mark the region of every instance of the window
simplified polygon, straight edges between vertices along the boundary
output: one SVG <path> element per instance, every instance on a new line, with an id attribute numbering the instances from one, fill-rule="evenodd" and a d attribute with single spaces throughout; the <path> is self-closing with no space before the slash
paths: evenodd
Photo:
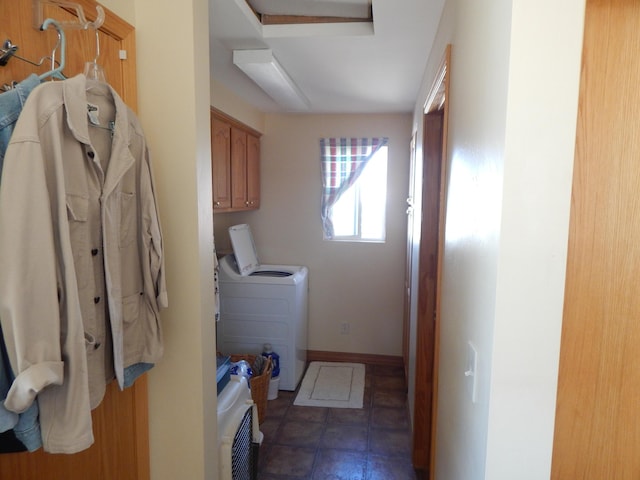
<path id="1" fill-rule="evenodd" d="M 323 182 L 322 217 L 324 238 L 329 240 L 375 242 L 385 242 L 385 219 L 388 140 L 384 138 L 327 138 L 320 141 Z"/>

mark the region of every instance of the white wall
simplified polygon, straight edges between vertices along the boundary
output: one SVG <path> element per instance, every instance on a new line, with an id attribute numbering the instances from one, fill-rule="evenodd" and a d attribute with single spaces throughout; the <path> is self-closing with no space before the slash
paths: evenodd
<path id="1" fill-rule="evenodd" d="M 408 175 L 411 114 L 383 115 L 270 115 L 266 116 L 265 129 L 261 144 L 261 208 L 255 212 L 243 214 L 221 214 L 215 216 L 216 240 L 219 249 L 230 248 L 226 227 L 235 223 L 248 223 L 252 228 L 261 263 L 306 265 L 309 269 L 309 350 L 401 356 L 402 350 L 402 318 L 406 231 L 406 202 Z M 323 241 L 320 218 L 321 180 L 319 158 L 319 139 L 324 136 L 389 136 L 389 161 L 387 215 L 387 239 L 385 244 L 333 242 Z M 340 322 L 350 323 L 350 335 L 340 335 Z"/>
<path id="2" fill-rule="evenodd" d="M 212 220 L 209 112 L 210 99 L 208 37 L 208 2 L 204 0 L 172 2 L 104 0 L 103 4 L 136 26 L 138 89 L 138 112 L 150 146 L 155 173 L 166 257 L 167 283 L 170 307 L 160 315 L 164 331 L 165 355 L 149 374 L 149 409 L 151 480 L 200 479 L 218 479 L 216 436 L 215 337 L 213 291 L 213 231 Z"/>
<path id="3" fill-rule="evenodd" d="M 572 0 L 567 2 L 492 0 L 473 2 L 450 0 L 446 4 L 435 46 L 430 56 L 414 120 L 420 133 L 422 106 L 447 43 L 452 43 L 447 206 L 442 299 L 437 429 L 436 480 L 500 480 L 549 478 L 552 444 L 572 170 L 584 0 Z M 468 340 L 473 343 L 479 352 L 478 403 L 471 402 L 465 371 Z"/>

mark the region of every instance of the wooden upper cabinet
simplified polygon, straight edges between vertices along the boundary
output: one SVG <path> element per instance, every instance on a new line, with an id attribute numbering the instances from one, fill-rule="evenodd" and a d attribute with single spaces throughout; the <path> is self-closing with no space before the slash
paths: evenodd
<path id="1" fill-rule="evenodd" d="M 246 184 L 247 174 L 247 133 L 241 129 L 233 127 L 231 130 L 231 172 L 232 198 L 231 207 L 237 209 L 244 209 L 247 205 L 247 188 Z"/>
<path id="2" fill-rule="evenodd" d="M 229 124 L 212 117 L 211 124 L 212 161 L 213 201 L 214 209 L 231 207 L 231 129 Z"/>
<path id="3" fill-rule="evenodd" d="M 252 129 L 212 107 L 211 111 L 212 137 L 212 165 L 213 199 L 214 211 L 219 213 L 249 210 L 260 208 L 260 134 Z"/>
<path id="4" fill-rule="evenodd" d="M 249 134 L 248 133 L 247 140 L 247 195 L 248 207 L 257 209 L 260 205 L 260 141 L 259 137 Z"/>

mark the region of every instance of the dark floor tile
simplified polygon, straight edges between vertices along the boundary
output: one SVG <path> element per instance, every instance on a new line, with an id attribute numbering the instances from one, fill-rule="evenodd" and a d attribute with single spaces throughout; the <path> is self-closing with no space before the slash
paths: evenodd
<path id="1" fill-rule="evenodd" d="M 282 425 L 274 442 L 281 445 L 286 445 L 306 447 L 317 447 L 325 427 L 323 423 L 306 422 L 292 421 L 286 420 Z"/>
<path id="2" fill-rule="evenodd" d="M 263 441 L 269 444 L 274 442 L 276 438 L 276 434 L 282 422 L 280 418 L 275 418 L 267 417 L 260 425 L 260 430 L 264 435 L 264 439 Z"/>
<path id="3" fill-rule="evenodd" d="M 365 390 L 362 409 L 346 409 L 293 406 L 297 392 L 280 391 L 277 399 L 268 401 L 267 413 L 260 426 L 264 439 L 260 449 L 258 480 L 419 480 L 411 465 L 411 438 L 404 373 L 401 367 L 366 365 Z"/>
<path id="4" fill-rule="evenodd" d="M 400 390 L 382 390 L 376 389 L 374 392 L 372 405 L 375 407 L 385 407 L 402 408 L 406 407 L 407 401 L 407 396 L 405 392 Z"/>
<path id="5" fill-rule="evenodd" d="M 323 434 L 320 443 L 320 447 L 327 448 L 338 448 L 348 450 L 352 450 L 366 452 L 368 447 L 368 428 L 364 426 L 338 425 L 328 425 Z"/>
<path id="6" fill-rule="evenodd" d="M 292 399 L 285 395 L 279 395 L 278 399 L 267 401 L 267 406 L 266 410 L 265 419 L 275 417 L 282 417 L 286 415 L 288 409 L 292 403 Z"/>
<path id="7" fill-rule="evenodd" d="M 287 414 L 287 420 L 294 420 L 304 422 L 325 422 L 328 414 L 328 408 L 320 407 L 294 406 L 289 407 Z"/>
<path id="8" fill-rule="evenodd" d="M 375 376 L 372 374 L 368 374 L 366 375 L 365 376 L 365 387 L 372 387 L 374 383 Z"/>
<path id="9" fill-rule="evenodd" d="M 409 423 L 408 412 L 406 408 L 374 407 L 371 414 L 371 426 L 374 428 L 390 428 L 394 429 L 405 428 L 409 428 Z"/>
<path id="10" fill-rule="evenodd" d="M 291 478 L 295 478 L 296 477 L 285 476 L 270 474 L 265 472 L 259 471 L 258 473 L 257 480 L 291 480 Z"/>
<path id="11" fill-rule="evenodd" d="M 366 480 L 415 480 L 418 478 L 410 462 L 404 461 L 397 459 L 385 457 L 371 456 L 367 462 Z"/>
<path id="12" fill-rule="evenodd" d="M 315 465 L 313 473 L 312 480 L 364 480 L 365 469 L 367 464 L 367 458 L 366 454 L 332 449 L 322 449 L 318 451 Z"/>
<path id="13" fill-rule="evenodd" d="M 276 478 L 269 475 L 287 475 L 287 478 L 302 478 L 307 479 L 311 477 L 315 456 L 315 449 L 308 448 L 273 445 L 269 451 L 259 478 L 264 479 Z"/>
<path id="14" fill-rule="evenodd" d="M 406 385 L 404 377 L 392 376 L 374 376 L 374 387 L 377 389 L 383 389 L 406 390 Z"/>
<path id="15" fill-rule="evenodd" d="M 395 376 L 404 379 L 404 368 L 401 366 L 379 365 L 375 365 L 373 371 L 374 375 L 379 376 Z"/>
<path id="16" fill-rule="evenodd" d="M 411 451 L 411 436 L 407 429 L 399 430 L 377 429 L 372 429 L 372 435 L 370 436 L 369 443 L 370 452 L 374 454 L 400 457 L 409 460 Z"/>
<path id="17" fill-rule="evenodd" d="M 363 408 L 368 408 L 372 406 L 373 392 L 373 388 L 365 388 L 363 395 Z"/>
<path id="18" fill-rule="evenodd" d="M 369 408 L 356 409 L 346 408 L 329 408 L 327 423 L 332 424 L 366 425 L 369 421 L 370 412 Z"/>

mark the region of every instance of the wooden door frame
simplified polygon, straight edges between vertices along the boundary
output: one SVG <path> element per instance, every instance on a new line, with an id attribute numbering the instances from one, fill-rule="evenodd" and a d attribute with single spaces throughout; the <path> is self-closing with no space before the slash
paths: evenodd
<path id="1" fill-rule="evenodd" d="M 426 259 L 420 246 L 418 293 L 423 296 L 423 279 L 430 278 L 427 288 L 433 290 L 429 294 L 434 296 L 433 312 L 422 311 L 419 305 L 416 326 L 416 353 L 414 417 L 412 459 L 415 469 L 428 470 L 429 478 L 434 478 L 435 468 L 438 371 L 439 365 L 440 311 L 440 289 L 442 274 L 446 204 L 446 184 L 447 134 L 449 95 L 451 47 L 448 44 L 424 106 L 424 123 L 423 142 L 427 142 L 428 115 L 440 115 L 441 142 L 431 161 L 439 162 L 438 192 L 427 200 L 436 204 L 433 212 L 437 217 L 437 250 L 434 263 L 432 252 L 426 252 Z M 423 165 L 428 161 L 427 155 L 428 149 L 426 143 L 423 147 Z M 421 348 L 427 352 L 431 349 L 432 354 L 420 355 Z M 420 419 L 425 420 L 421 425 Z"/>
<path id="2" fill-rule="evenodd" d="M 415 173 L 416 151 L 416 135 L 415 131 L 412 135 L 410 146 L 410 171 L 409 190 L 407 198 L 407 232 L 403 301 L 403 334 L 402 353 L 405 377 L 408 385 L 409 377 L 410 348 L 411 336 L 410 338 L 412 283 L 411 279 L 412 275 L 413 253 L 414 244 L 413 239 L 414 218 L 413 218 L 415 194 Z"/>

